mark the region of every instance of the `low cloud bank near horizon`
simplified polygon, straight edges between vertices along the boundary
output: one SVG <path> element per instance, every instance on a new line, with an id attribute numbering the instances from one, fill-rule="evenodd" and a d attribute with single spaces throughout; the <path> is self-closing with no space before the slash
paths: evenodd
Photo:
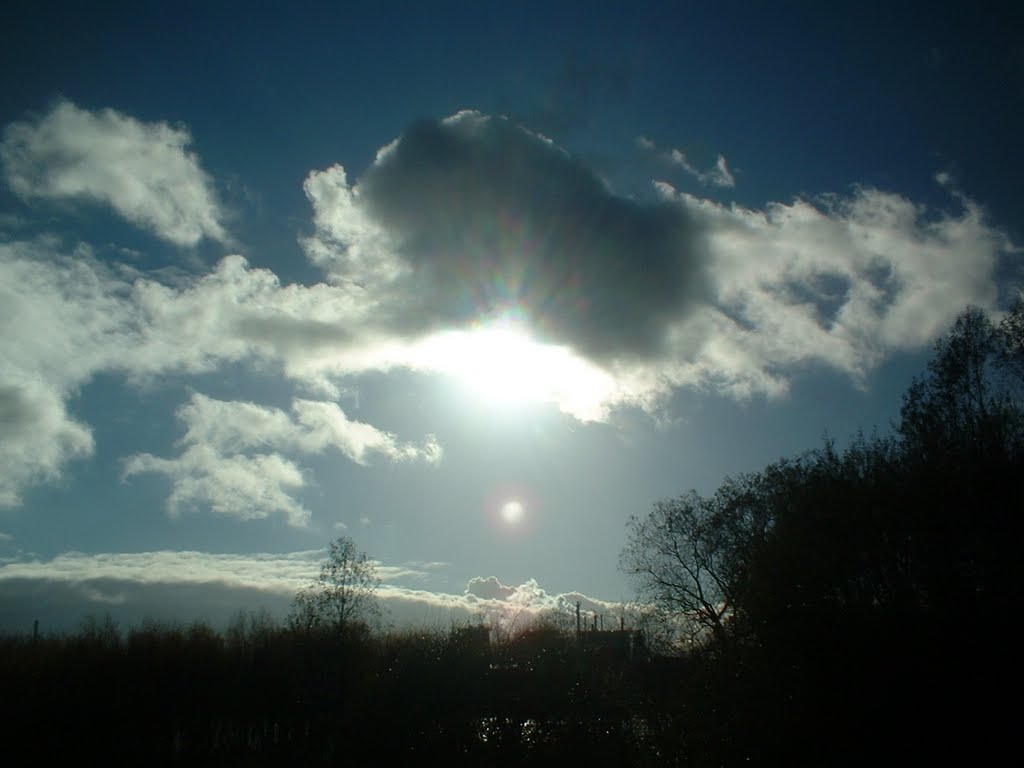
<path id="1" fill-rule="evenodd" d="M 317 550 L 296 553 L 236 555 L 183 551 L 89 554 L 70 552 L 47 559 L 15 559 L 0 563 L 0 632 L 29 632 L 37 619 L 44 631 L 74 632 L 87 616 L 110 616 L 126 630 L 147 620 L 169 623 L 207 622 L 221 630 L 240 610 L 257 611 L 264 609 L 279 622 L 285 619 L 295 592 L 316 577 L 324 552 Z M 454 626 L 485 623 L 503 635 L 516 634 L 539 620 L 555 617 L 568 627 L 578 602 L 584 616 L 604 615 L 613 625 L 629 606 L 576 593 L 548 594 L 533 578 L 517 586 L 504 585 L 494 577 L 472 577 L 461 594 L 426 589 L 417 584 L 447 565 L 438 563 L 408 563 L 395 565 L 377 564 L 383 582 L 377 593 L 387 627 L 447 630 Z"/>

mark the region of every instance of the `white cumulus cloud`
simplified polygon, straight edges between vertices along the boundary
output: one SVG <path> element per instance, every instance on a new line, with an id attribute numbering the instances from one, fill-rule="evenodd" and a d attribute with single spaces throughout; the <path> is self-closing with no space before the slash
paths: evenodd
<path id="1" fill-rule="evenodd" d="M 203 171 L 195 154 L 188 150 L 192 140 L 187 129 L 163 123 L 145 123 L 109 108 L 92 113 L 64 100 L 56 104 L 44 117 L 12 123 L 4 131 L 0 152 L 6 181 L 11 190 L 24 199 L 88 200 L 109 205 L 125 219 L 163 239 L 182 246 L 194 246 L 205 236 L 225 243 L 229 238 L 222 224 L 224 215 L 208 175 Z"/>
<path id="2" fill-rule="evenodd" d="M 0 467 L 0 507 L 20 505 L 24 489 L 40 483 L 60 480 L 65 463 L 92 455 L 94 444 L 91 428 L 67 412 L 66 400 L 99 369 L 115 366 L 122 350 L 131 346 L 137 335 L 136 317 L 126 297 L 127 284 L 93 259 L 91 252 L 84 247 L 69 255 L 61 254 L 52 242 L 0 243 Z"/>
<path id="3" fill-rule="evenodd" d="M 311 513 L 292 495 L 306 485 L 302 470 L 280 452 L 320 453 L 331 447 L 358 464 L 367 464 L 370 455 L 379 454 L 393 461 L 420 460 L 436 464 L 443 452 L 432 435 L 421 445 L 400 442 L 395 436 L 364 423 L 349 420 L 336 403 L 295 399 L 292 405 L 295 418 L 283 411 L 246 402 L 220 401 L 196 393 L 177 413 L 186 428 L 182 452 L 177 458 L 162 458 L 144 452 L 126 459 L 123 477 L 144 473 L 158 473 L 171 477 L 173 489 L 166 505 L 173 516 L 188 510 L 203 510 L 240 519 L 258 519 L 281 514 L 292 526 L 306 526 Z"/>
<path id="4" fill-rule="evenodd" d="M 145 453 L 132 456 L 125 462 L 124 477 L 142 473 L 163 473 L 172 479 L 173 488 L 166 505 L 168 512 L 175 517 L 186 511 L 201 510 L 242 520 L 261 519 L 280 514 L 293 526 L 302 527 L 308 524 L 311 512 L 289 494 L 305 486 L 303 474 L 295 463 L 276 453 L 249 455 L 238 454 L 224 455 L 205 445 L 191 445 L 178 458 L 166 459 Z"/>
<path id="5" fill-rule="evenodd" d="M 1017 251 L 1006 235 L 987 221 L 981 208 L 967 198 L 955 198 L 959 211 L 930 211 L 900 195 L 871 188 L 857 188 L 848 196 L 831 195 L 815 203 L 799 199 L 790 204 L 770 204 L 763 211 L 727 206 L 679 193 L 662 182 L 661 193 L 685 207 L 703 225 L 707 239 L 711 291 L 705 312 L 695 313 L 694 322 L 677 327 L 679 350 L 674 375 L 682 381 L 693 379 L 726 386 L 739 394 L 784 392 L 794 371 L 808 363 L 820 364 L 845 373 L 859 383 L 891 353 L 922 348 L 942 332 L 969 303 L 992 309 L 997 298 L 996 268 L 1000 260 Z"/>
<path id="6" fill-rule="evenodd" d="M 26 486 L 59 479 L 63 465 L 72 459 L 90 457 L 95 446 L 90 428 L 68 416 L 59 394 L 44 386 L 22 385 L 0 385 L 0 432 L 4 433 L 0 441 L 0 464 L 4 469 L 0 476 L 0 508 L 20 505 L 22 489 Z"/>

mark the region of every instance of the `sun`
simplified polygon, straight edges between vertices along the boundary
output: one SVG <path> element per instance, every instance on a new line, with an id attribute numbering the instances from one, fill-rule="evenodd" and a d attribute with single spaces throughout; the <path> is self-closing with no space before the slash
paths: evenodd
<path id="1" fill-rule="evenodd" d="M 458 377 L 484 397 L 500 404 L 513 404 L 544 400 L 547 385 L 543 369 L 544 348 L 534 343 L 523 332 L 502 328 L 473 330 L 455 346 L 464 347 L 459 353 L 462 359 L 455 364 Z"/>
<path id="2" fill-rule="evenodd" d="M 413 352 L 418 367 L 429 368 L 448 374 L 472 392 L 480 400 L 499 407 L 512 407 L 533 403 L 551 403 L 585 421 L 599 418 L 614 389 L 614 383 L 607 373 L 577 355 L 567 347 L 538 342 L 519 325 L 496 321 L 468 329 L 438 333 L 421 341 Z"/>
<path id="3" fill-rule="evenodd" d="M 500 514 L 503 521 L 510 526 L 518 525 L 523 519 L 525 511 L 523 504 L 516 500 L 509 500 L 501 507 Z"/>

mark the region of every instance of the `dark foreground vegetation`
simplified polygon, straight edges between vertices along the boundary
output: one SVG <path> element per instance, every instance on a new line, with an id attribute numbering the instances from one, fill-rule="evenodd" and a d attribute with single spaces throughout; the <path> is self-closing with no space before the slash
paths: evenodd
<path id="1" fill-rule="evenodd" d="M 1016 762 L 1020 681 L 1018 606 L 1022 591 L 1021 516 L 1024 511 L 1024 313 L 1019 306 L 998 326 L 973 309 L 938 344 L 928 371 L 910 387 L 891 436 L 859 436 L 841 451 L 831 444 L 728 481 L 710 498 L 691 493 L 659 504 L 630 523 L 622 561 L 654 619 L 649 633 L 577 631 L 543 623 L 498 644 L 471 626 L 440 633 L 374 633 L 362 622 L 375 581 L 364 557 L 339 543 L 316 583 L 299 594 L 287 628 L 258 615 L 242 615 L 223 636 L 206 627 L 143 626 L 122 635 L 112 625 L 91 621 L 76 637 L 7 638 L 0 649 L 1 720 L 8 749 L 26 748 L 32 760 L 93 754 L 196 764 L 385 764 L 536 765 L 748 765 L 979 764 Z"/>
<path id="2" fill-rule="evenodd" d="M 181 763 L 213 763 L 322 765 L 371 763 L 402 764 L 415 760 L 481 765 L 545 764 L 553 759 L 584 759 L 603 764 L 617 756 L 626 763 L 654 759 L 657 739 L 644 722 L 652 704 L 645 700 L 647 666 L 629 664 L 627 655 L 583 649 L 572 636 L 541 626 L 525 633 L 514 642 L 494 646 L 474 631 L 375 635 L 353 627 L 345 633 L 307 633 L 266 625 L 221 637 L 203 625 L 186 628 L 151 627 L 134 630 L 123 640 L 103 629 L 60 639 L 6 641 L 3 651 L 5 693 L 2 714 L 7 743 L 27 746 L 35 759 L 86 754 L 118 754 L 181 759 Z"/>

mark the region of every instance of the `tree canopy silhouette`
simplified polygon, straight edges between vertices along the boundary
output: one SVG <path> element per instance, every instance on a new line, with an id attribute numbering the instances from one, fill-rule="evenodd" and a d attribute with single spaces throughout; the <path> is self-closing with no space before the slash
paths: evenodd
<path id="1" fill-rule="evenodd" d="M 998 322 L 969 307 L 937 343 L 926 370 L 908 388 L 891 434 L 857 434 L 842 449 L 829 439 L 821 447 L 730 479 L 709 497 L 694 492 L 656 504 L 646 516 L 632 518 L 619 565 L 634 579 L 641 601 L 659 608 L 667 626 L 701 642 L 676 645 L 683 671 L 658 692 L 660 706 L 686 727 L 696 710 L 715 713 L 685 733 L 670 733 L 676 752 L 696 755 L 695 764 L 739 764 L 756 754 L 767 764 L 845 764 L 840 753 L 850 747 L 859 755 L 849 763 L 877 762 L 883 754 L 929 755 L 971 763 L 994 759 L 999 750 L 987 746 L 992 733 L 1012 732 L 1011 711 L 1004 702 L 1021 677 L 1014 606 L 1024 585 L 1019 543 L 1024 533 L 1024 357 L 1024 303 L 1019 302 Z"/>
<path id="2" fill-rule="evenodd" d="M 726 481 L 710 498 L 694 493 L 657 503 L 645 517 L 632 517 L 619 565 L 633 578 L 641 599 L 659 608 L 695 636 L 726 644 L 748 637 L 762 643 L 773 639 L 800 648 L 826 626 L 833 632 L 855 620 L 860 628 L 929 620 L 970 628 L 1004 608 L 1022 578 L 1013 547 L 1020 529 L 1021 477 L 1024 466 L 1024 331 L 1024 305 L 1019 301 L 998 325 L 979 309 L 969 307 L 937 343 L 925 374 L 915 379 L 904 396 L 900 417 L 892 436 L 858 434 L 843 451 L 827 440 L 823 447 Z"/>
<path id="3" fill-rule="evenodd" d="M 746 577 L 745 559 L 764 537 L 770 522 L 763 503 L 761 478 L 751 475 L 727 481 L 713 497 L 705 499 L 693 491 L 675 499 L 658 502 L 646 518 L 631 517 L 628 526 L 628 543 L 620 555 L 620 567 L 633 578 L 642 601 L 653 606 L 677 624 L 676 631 L 692 642 L 712 635 L 720 644 L 727 641 L 726 623 L 733 618 L 743 599 Z"/>

